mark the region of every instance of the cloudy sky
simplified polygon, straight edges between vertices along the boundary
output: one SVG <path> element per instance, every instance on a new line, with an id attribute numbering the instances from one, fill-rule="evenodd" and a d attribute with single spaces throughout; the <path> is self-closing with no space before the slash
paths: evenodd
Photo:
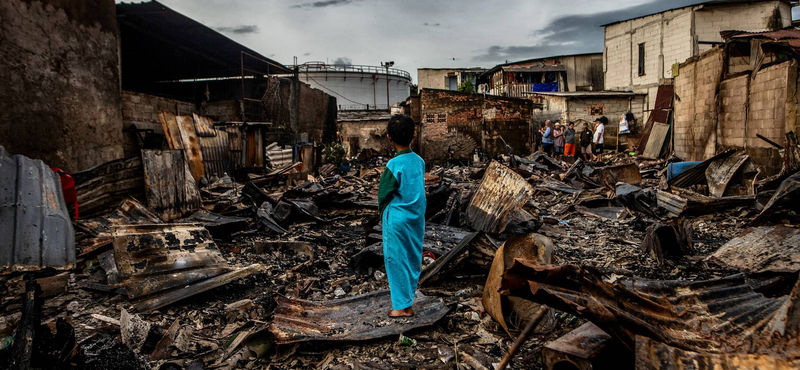
<path id="1" fill-rule="evenodd" d="M 300 62 L 321 61 L 373 65 L 380 65 L 380 61 L 395 61 L 395 67 L 409 71 L 416 81 L 416 69 L 423 67 L 488 67 L 508 61 L 555 55 L 603 51 L 603 24 L 698 2 L 694 0 L 625 0 L 603 1 L 579 0 L 401 0 L 158 0 L 163 4 L 221 32 L 227 36 L 265 55 L 285 64 L 292 64 L 295 56 Z"/>

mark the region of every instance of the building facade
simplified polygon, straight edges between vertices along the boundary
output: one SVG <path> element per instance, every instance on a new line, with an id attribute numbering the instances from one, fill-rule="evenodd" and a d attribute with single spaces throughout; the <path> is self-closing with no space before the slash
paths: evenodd
<path id="1" fill-rule="evenodd" d="M 603 89 L 603 53 L 590 53 L 584 54 L 558 56 L 532 59 L 498 65 L 485 72 L 482 79 L 487 83 L 486 91 L 490 94 L 511 97 L 526 98 L 528 93 L 535 91 L 564 92 L 575 91 L 598 91 Z"/>
<path id="2" fill-rule="evenodd" d="M 456 91 L 463 83 L 469 81 L 477 91 L 478 77 L 486 71 L 486 68 L 474 68 L 449 69 L 445 68 L 421 68 L 417 70 L 418 76 L 418 85 L 419 89 L 440 89 Z"/>
<path id="3" fill-rule="evenodd" d="M 657 89 L 662 80 L 672 78 L 678 64 L 709 49 L 723 41 L 719 32 L 727 30 L 760 31 L 773 30 L 791 26 L 792 21 L 791 12 L 792 2 L 783 0 L 772 0 L 768 1 L 716 1 L 678 8 L 659 13 L 613 23 L 605 25 L 605 41 L 603 57 L 605 90 L 647 92 L 646 105 L 648 109 L 653 109 Z"/>

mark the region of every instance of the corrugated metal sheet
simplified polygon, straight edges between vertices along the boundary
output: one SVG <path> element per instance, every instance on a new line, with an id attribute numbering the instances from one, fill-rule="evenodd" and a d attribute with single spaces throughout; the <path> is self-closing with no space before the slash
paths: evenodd
<path id="1" fill-rule="evenodd" d="M 202 148 L 203 161 L 205 169 L 206 176 L 210 176 L 222 177 L 226 172 L 230 174 L 233 173 L 233 163 L 231 159 L 231 155 L 229 139 L 229 135 L 227 131 L 219 130 L 215 130 L 217 134 L 213 136 L 199 137 Z"/>
<path id="2" fill-rule="evenodd" d="M 769 272 L 794 273 L 800 270 L 800 229 L 780 225 L 776 226 L 749 228 L 736 237 L 730 240 L 706 259 L 730 268 L 755 273 Z"/>
<path id="3" fill-rule="evenodd" d="M 169 221 L 180 217 L 200 207 L 201 197 L 197 186 L 184 159 L 184 151 L 178 150 L 142 150 L 142 158 L 144 167 L 146 196 L 149 208 L 157 214 L 164 220 Z"/>
<path id="4" fill-rule="evenodd" d="M 44 267 L 61 267 L 68 266 L 75 261 L 76 256 L 74 232 L 62 191 L 59 176 L 40 160 L 35 160 L 19 155 L 10 156 L 0 145 L 0 270 L 9 267 L 16 269 L 38 269 Z"/>
<path id="5" fill-rule="evenodd" d="M 213 122 L 210 118 L 193 114 L 193 118 L 196 131 L 197 135 L 201 137 L 212 137 L 218 135 L 214 128 Z"/>
<path id="6" fill-rule="evenodd" d="M 223 128 L 228 134 L 228 138 L 230 154 L 230 158 L 232 163 L 233 169 L 236 169 L 243 165 L 242 158 L 242 150 L 243 146 L 242 139 L 242 135 L 239 126 L 226 126 Z"/>
<path id="7" fill-rule="evenodd" d="M 76 184 L 77 198 L 81 217 L 89 217 L 113 208 L 120 204 L 125 198 L 130 197 L 141 199 L 145 199 L 144 188 L 144 173 L 141 156 L 128 158 L 111 161 L 72 175 Z"/>
<path id="8" fill-rule="evenodd" d="M 680 281 L 654 280 L 606 274 L 593 267 L 572 265 L 552 266 L 540 266 L 537 262 L 517 259 L 512 267 L 506 271 L 501 289 L 508 289 L 510 295 L 527 299 L 586 318 L 633 350 L 638 335 L 687 351 L 722 354 L 775 354 L 787 358 L 800 358 L 800 349 L 797 345 L 797 334 L 800 327 L 800 280 L 796 283 L 790 295 L 777 298 L 769 298 L 754 291 L 741 274 L 719 279 L 704 281 Z"/>
<path id="9" fill-rule="evenodd" d="M 480 187 L 473 197 L 467 209 L 467 217 L 474 229 L 492 233 L 502 233 L 506 226 L 507 219 L 522 207 L 531 197 L 533 193 L 532 187 L 526 182 L 524 178 L 509 168 L 493 160 L 486 171 Z"/>
<path id="10" fill-rule="evenodd" d="M 334 341 L 345 341 L 368 340 L 401 334 L 415 328 L 431 325 L 442 318 L 448 310 L 441 298 L 424 296 L 421 292 L 417 291 L 413 307 L 415 316 L 407 318 L 391 318 L 387 315 L 391 307 L 390 295 L 388 289 L 355 297 L 325 302 L 319 302 L 279 297 L 270 330 L 275 335 L 276 343 L 283 344 L 317 340 Z"/>
<path id="11" fill-rule="evenodd" d="M 258 265 L 240 269 L 233 269 L 223 257 L 208 231 L 200 225 L 188 224 L 155 224 L 151 225 L 129 225 L 115 227 L 112 232 L 115 264 L 124 289 L 130 299 L 136 299 L 136 311 L 146 311 L 158 308 L 226 283 L 258 270 Z"/>
<path id="12" fill-rule="evenodd" d="M 89 219 L 81 219 L 75 222 L 77 226 L 87 232 L 95 236 L 109 232 L 111 228 L 115 226 L 137 224 L 158 224 L 163 222 L 160 218 L 138 201 L 132 198 L 128 198 L 123 201 L 115 210 L 107 214 Z"/>

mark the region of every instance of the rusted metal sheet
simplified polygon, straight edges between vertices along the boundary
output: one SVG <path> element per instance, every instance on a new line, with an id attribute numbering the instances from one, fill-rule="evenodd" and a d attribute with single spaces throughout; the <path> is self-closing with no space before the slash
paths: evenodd
<path id="1" fill-rule="evenodd" d="M 145 311 L 161 307 L 206 290 L 253 272 L 255 268 L 243 271 L 232 268 L 223 257 L 207 230 L 201 226 L 190 224 L 153 224 L 149 225 L 129 225 L 113 227 L 112 232 L 115 264 L 121 280 L 121 284 L 130 299 L 136 299 L 136 311 Z"/>
<path id="2" fill-rule="evenodd" d="M 634 358 L 632 354 L 617 343 L 612 337 L 590 322 L 587 322 L 578 328 L 547 344 L 542 350 L 542 356 L 545 369 L 550 370 L 570 369 L 589 370 L 614 369 L 633 369 Z"/>
<path id="3" fill-rule="evenodd" d="M 659 281 L 604 273 L 593 267 L 571 265 L 553 266 L 540 266 L 537 262 L 518 259 L 507 271 L 501 288 L 508 294 L 527 299 L 584 317 L 620 341 L 630 350 L 634 350 L 637 335 L 688 351 L 723 354 L 737 353 L 741 354 L 778 355 L 783 358 L 800 359 L 800 349 L 796 342 L 800 324 L 800 280 L 796 283 L 790 295 L 777 298 L 769 298 L 757 293 L 746 283 L 744 274 L 709 281 Z"/>
<path id="4" fill-rule="evenodd" d="M 91 217 L 119 205 L 123 200 L 129 197 L 140 199 L 145 199 L 144 186 L 144 171 L 141 156 L 127 158 L 111 161 L 72 175 L 76 183 L 77 199 L 81 217 Z"/>
<path id="5" fill-rule="evenodd" d="M 205 176 L 204 168 L 201 145 L 195 130 L 194 124 L 190 116 L 177 116 L 176 118 L 181 137 L 183 144 L 185 159 L 189 167 L 191 173 L 195 180 L 198 181 Z"/>
<path id="6" fill-rule="evenodd" d="M 76 255 L 74 230 L 62 192 L 59 176 L 40 160 L 33 160 L 20 154 L 12 156 L 0 145 L 0 270 L 10 269 L 19 270 L 34 270 L 46 267 L 68 267 L 75 261 Z"/>
<path id="7" fill-rule="evenodd" d="M 690 255 L 694 253 L 693 242 L 693 230 L 692 223 L 688 220 L 679 220 L 674 221 L 669 224 L 662 224 L 657 222 L 647 227 L 641 246 L 642 251 L 648 254 L 657 261 L 659 265 L 663 264 L 668 257 Z"/>
<path id="8" fill-rule="evenodd" d="M 200 116 L 196 114 L 192 115 L 196 131 L 198 137 L 212 137 L 217 136 L 218 132 L 214 129 L 214 125 L 213 121 L 209 118 L 204 116 Z"/>
<path id="9" fill-rule="evenodd" d="M 699 183 L 705 179 L 705 171 L 713 162 L 730 157 L 736 152 L 736 149 L 730 149 L 721 153 L 720 153 L 685 171 L 668 181 L 668 185 L 677 187 L 686 188 L 692 185 Z"/>
<path id="10" fill-rule="evenodd" d="M 156 224 L 164 222 L 158 216 L 138 201 L 132 198 L 127 198 L 113 211 L 107 214 L 89 219 L 82 219 L 75 222 L 78 227 L 94 236 L 105 234 L 114 226 L 137 224 Z"/>
<path id="11" fill-rule="evenodd" d="M 391 307 L 390 294 L 387 289 L 363 295 L 339 300 L 320 302 L 279 297 L 270 330 L 274 334 L 277 345 L 309 341 L 353 341 L 368 340 L 401 334 L 413 329 L 431 325 L 444 317 L 448 310 L 441 298 L 429 297 L 417 291 L 413 308 L 416 315 L 406 318 L 393 318 L 387 317 Z"/>
<path id="12" fill-rule="evenodd" d="M 226 126 L 221 128 L 228 133 L 229 153 L 231 163 L 233 169 L 237 169 L 243 165 L 242 152 L 242 135 L 239 126 Z"/>
<path id="13" fill-rule="evenodd" d="M 202 148 L 202 152 L 205 175 L 209 177 L 214 176 L 221 177 L 226 173 L 232 173 L 234 168 L 233 163 L 231 159 L 231 155 L 228 132 L 221 130 L 215 130 L 217 134 L 214 136 L 199 137 Z"/>
<path id="14" fill-rule="evenodd" d="M 708 260 L 735 269 L 754 273 L 767 272 L 775 272 L 794 273 L 800 270 L 800 229 L 783 226 L 772 226 L 768 227 L 758 227 L 750 228 L 728 242 L 706 259 Z"/>
<path id="15" fill-rule="evenodd" d="M 665 209 L 675 215 L 691 214 L 696 215 L 712 213 L 716 211 L 742 206 L 752 206 L 756 198 L 754 195 L 750 196 L 729 196 L 717 198 L 707 197 L 696 193 L 680 192 L 680 195 L 664 191 L 658 189 L 656 195 L 658 206 Z"/>
<path id="16" fill-rule="evenodd" d="M 670 116 L 672 112 L 674 91 L 674 85 L 660 85 L 658 87 L 654 109 L 650 114 L 641 138 L 636 146 L 638 154 L 643 154 L 644 150 L 648 147 L 655 123 L 667 124 L 670 120 Z M 663 143 L 664 138 L 661 138 L 662 142 L 659 147 L 663 146 L 664 142 Z M 659 140 L 655 138 L 652 140 Z"/>
<path id="17" fill-rule="evenodd" d="M 473 197 L 467 209 L 466 215 L 472 227 L 477 230 L 492 233 L 503 233 L 509 217 L 521 208 L 531 197 L 533 193 L 532 187 L 526 182 L 524 178 L 509 168 L 493 160 L 487 169 L 480 186 Z"/>
<path id="18" fill-rule="evenodd" d="M 772 197 L 764 207 L 758 216 L 751 222 L 755 225 L 761 224 L 765 221 L 784 204 L 785 199 L 790 196 L 795 196 L 800 193 L 800 171 L 795 173 L 783 181 Z"/>
<path id="19" fill-rule="evenodd" d="M 751 158 L 747 155 L 741 155 L 726 158 L 714 162 L 709 165 L 705 172 L 706 177 L 709 189 L 709 194 L 715 197 L 722 197 L 727 189 L 729 184 L 732 179 L 743 167 Z"/>
<path id="20" fill-rule="evenodd" d="M 184 151 L 176 150 L 142 150 L 142 158 L 144 166 L 145 180 L 145 190 L 149 208 L 157 214 L 164 220 L 169 221 L 180 217 L 187 213 L 200 207 L 200 194 L 194 179 L 191 175 L 188 167 L 184 159 Z"/>
<path id="21" fill-rule="evenodd" d="M 173 114 L 165 112 L 160 112 L 159 116 L 166 139 L 170 149 L 175 150 L 180 150 L 184 149 L 183 142 L 181 135 L 181 131 L 178 125 L 176 118 Z"/>
<path id="22" fill-rule="evenodd" d="M 688 351 L 655 341 L 646 337 L 636 336 L 635 366 L 636 370 L 676 370 L 680 369 L 705 370 L 792 370 L 800 368 L 800 359 L 794 358 L 788 358 L 772 355 L 736 353 L 715 353 Z"/>
<path id="23" fill-rule="evenodd" d="M 487 313 L 499 323 L 507 333 L 513 337 L 519 334 L 519 330 L 525 327 L 526 321 L 530 314 L 535 312 L 540 308 L 539 304 L 513 297 L 502 296 L 499 292 L 503 274 L 507 267 L 511 266 L 516 258 L 521 258 L 531 261 L 536 261 L 542 265 L 547 265 L 551 263 L 554 246 L 552 240 L 544 235 L 536 234 L 527 234 L 527 235 L 511 237 L 496 251 L 482 295 L 482 303 Z M 507 322 L 506 317 L 514 317 L 517 321 Z"/>

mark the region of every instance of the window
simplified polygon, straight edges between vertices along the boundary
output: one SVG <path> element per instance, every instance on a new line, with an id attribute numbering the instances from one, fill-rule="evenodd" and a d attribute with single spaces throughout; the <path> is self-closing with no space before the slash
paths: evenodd
<path id="1" fill-rule="evenodd" d="M 645 75 L 645 43 L 640 43 L 638 46 L 638 75 L 641 76 Z"/>

